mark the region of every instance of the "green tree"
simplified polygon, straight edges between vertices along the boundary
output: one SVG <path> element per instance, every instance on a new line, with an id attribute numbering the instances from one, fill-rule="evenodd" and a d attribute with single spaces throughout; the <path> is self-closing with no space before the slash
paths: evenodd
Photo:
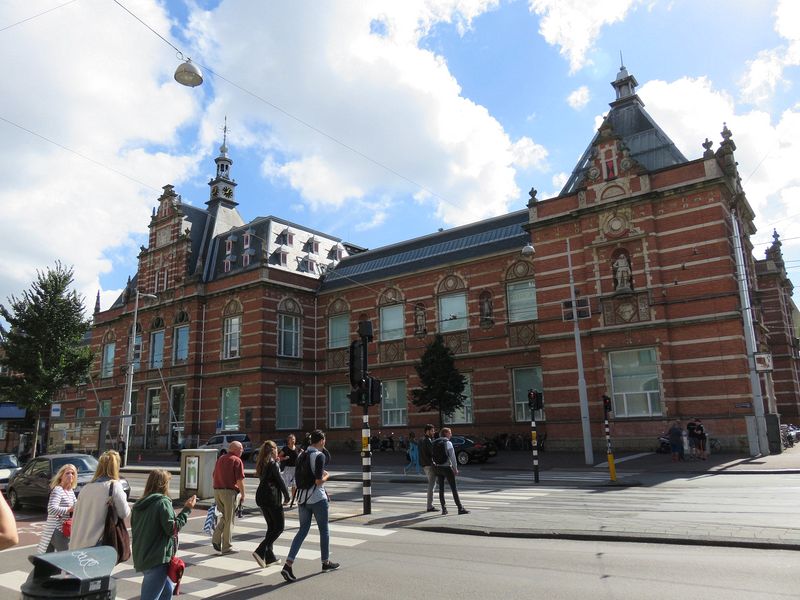
<path id="1" fill-rule="evenodd" d="M 415 367 L 421 383 L 422 387 L 412 390 L 412 401 L 414 405 L 423 410 L 436 410 L 439 414 L 439 427 L 444 425 L 444 416 L 452 416 L 455 411 L 463 407 L 464 401 L 463 391 L 466 385 L 466 379 L 455 366 L 455 360 L 453 352 L 445 345 L 443 337 L 437 333 L 434 339 L 427 347 L 419 362 Z"/>
<path id="2" fill-rule="evenodd" d="M 48 268 L 44 273 L 37 270 L 37 276 L 30 289 L 24 292 L 21 298 L 11 296 L 8 300 L 9 307 L 0 304 L 0 315 L 8 324 L 7 330 L 0 322 L 0 340 L 3 350 L 0 363 L 7 368 L 0 378 L 0 399 L 10 401 L 37 413 L 34 447 L 38 441 L 38 411 L 51 403 L 56 393 L 66 386 L 75 386 L 86 378 L 93 358 L 90 349 L 81 343 L 90 326 L 90 321 L 84 318 L 84 306 L 82 300 L 72 288 L 74 272 L 57 261 L 54 269 Z"/>

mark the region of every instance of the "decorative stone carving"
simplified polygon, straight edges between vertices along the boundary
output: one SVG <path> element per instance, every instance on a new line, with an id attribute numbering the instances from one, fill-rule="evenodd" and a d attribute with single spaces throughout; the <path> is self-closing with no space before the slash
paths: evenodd
<path id="1" fill-rule="evenodd" d="M 488 290 L 481 293 L 479 298 L 480 320 L 480 325 L 483 327 L 489 327 L 494 324 L 493 313 L 493 301 L 491 293 Z"/>
<path id="2" fill-rule="evenodd" d="M 415 335 L 420 336 L 427 334 L 425 307 L 422 303 L 415 304 L 414 313 L 414 331 Z"/>
<path id="3" fill-rule="evenodd" d="M 641 322 L 646 322 L 650 320 L 650 305 L 648 292 L 644 291 L 643 292 L 629 293 L 601 299 L 601 308 L 603 315 L 603 321 L 606 326 L 631 324 Z"/>
<path id="4" fill-rule="evenodd" d="M 632 273 L 630 260 L 626 252 L 622 251 L 617 254 L 612 263 L 613 274 L 615 285 L 615 291 L 620 292 L 628 292 L 632 291 Z"/>
<path id="5" fill-rule="evenodd" d="M 535 328 L 535 324 L 531 322 L 530 323 L 516 324 L 510 324 L 508 328 L 509 338 L 509 343 L 510 347 L 526 347 L 532 345 L 536 341 Z"/>
<path id="6" fill-rule="evenodd" d="M 455 354 L 461 354 L 469 352 L 469 340 L 467 332 L 455 332 L 457 333 L 444 334 L 444 344 Z"/>
<path id="7" fill-rule="evenodd" d="M 341 348 L 339 349 L 331 349 L 327 351 L 326 358 L 326 365 L 328 369 L 336 369 L 348 367 L 349 355 L 348 349 Z"/>
<path id="8" fill-rule="evenodd" d="M 401 340 L 394 340 L 396 341 L 383 342 L 378 345 L 379 357 L 380 364 L 402 361 L 404 358 L 404 342 Z"/>

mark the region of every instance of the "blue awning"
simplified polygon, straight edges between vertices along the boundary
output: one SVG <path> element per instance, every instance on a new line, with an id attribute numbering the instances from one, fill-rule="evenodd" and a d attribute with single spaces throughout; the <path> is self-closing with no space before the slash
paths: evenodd
<path id="1" fill-rule="evenodd" d="M 19 407 L 15 404 L 11 403 L 0 403 L 0 420 L 24 419 L 26 416 L 26 409 Z"/>

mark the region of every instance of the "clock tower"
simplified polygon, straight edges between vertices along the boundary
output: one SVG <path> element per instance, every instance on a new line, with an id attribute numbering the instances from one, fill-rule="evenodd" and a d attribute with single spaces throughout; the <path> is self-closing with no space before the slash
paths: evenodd
<path id="1" fill-rule="evenodd" d="M 223 129 L 224 134 L 223 142 L 219 149 L 220 153 L 215 159 L 216 167 L 216 176 L 209 181 L 210 191 L 210 196 L 207 204 L 219 203 L 227 208 L 233 208 L 238 204 L 235 200 L 235 188 L 237 184 L 231 177 L 231 171 L 232 161 L 227 154 L 228 150 L 227 143 L 227 123 Z"/>

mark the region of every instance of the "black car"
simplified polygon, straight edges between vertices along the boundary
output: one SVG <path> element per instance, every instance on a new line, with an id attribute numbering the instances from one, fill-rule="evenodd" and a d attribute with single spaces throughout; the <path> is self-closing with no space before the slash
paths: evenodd
<path id="1" fill-rule="evenodd" d="M 23 505 L 31 505 L 46 508 L 51 491 L 49 485 L 52 478 L 65 463 L 75 465 L 78 475 L 74 490 L 77 497 L 82 487 L 91 481 L 98 464 L 97 459 L 91 455 L 83 454 L 41 455 L 33 459 L 11 477 L 8 484 L 7 495 L 12 508 L 16 509 Z M 130 496 L 130 484 L 124 479 L 120 480 L 127 498 Z"/>
<path id="2" fill-rule="evenodd" d="M 473 461 L 481 462 L 486 462 L 490 456 L 490 452 L 488 444 L 482 440 L 469 438 L 461 436 L 452 436 L 450 441 L 453 445 L 457 461 L 461 465 L 465 465 Z"/>

